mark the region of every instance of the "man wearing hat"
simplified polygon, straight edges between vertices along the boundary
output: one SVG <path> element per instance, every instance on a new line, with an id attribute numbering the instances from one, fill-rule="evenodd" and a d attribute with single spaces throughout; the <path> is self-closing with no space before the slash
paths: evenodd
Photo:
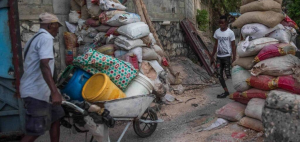
<path id="1" fill-rule="evenodd" d="M 43 13 L 39 15 L 40 25 L 40 29 L 36 35 L 26 43 L 24 50 L 24 73 L 21 79 L 20 89 L 21 97 L 23 99 L 26 112 L 26 122 L 25 127 L 26 133 L 21 142 L 34 142 L 38 137 L 42 135 L 48 130 L 50 134 L 51 142 L 59 142 L 60 130 L 60 120 L 64 115 L 64 111 L 61 106 L 62 97 L 57 88 L 55 82 L 53 78 L 54 70 L 54 64 L 55 60 L 54 55 L 53 38 L 58 35 L 59 27 L 63 25 L 58 20 L 57 16 L 49 13 Z"/>

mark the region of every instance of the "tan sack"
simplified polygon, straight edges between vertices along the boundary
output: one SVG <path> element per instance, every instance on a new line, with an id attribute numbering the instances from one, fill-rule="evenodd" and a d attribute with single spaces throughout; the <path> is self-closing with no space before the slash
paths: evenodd
<path id="1" fill-rule="evenodd" d="M 78 5 L 82 7 L 83 6 L 86 4 L 85 0 L 74 0 Z"/>
<path id="2" fill-rule="evenodd" d="M 272 0 L 263 0 L 261 1 L 257 1 L 249 3 L 240 7 L 240 13 L 243 14 L 247 12 L 260 11 L 272 11 L 279 12 L 283 11 L 281 9 L 281 4 L 278 3 Z"/>
<path id="3" fill-rule="evenodd" d="M 242 0 L 241 3 L 242 6 L 252 2 L 259 1 L 265 1 L 263 0 Z M 272 0 L 280 4 L 282 4 L 282 1 L 284 0 Z"/>
<path id="4" fill-rule="evenodd" d="M 88 12 L 88 9 L 86 5 L 84 5 L 81 9 L 81 19 L 86 20 L 90 18 L 90 16 Z"/>
<path id="5" fill-rule="evenodd" d="M 279 24 L 285 17 L 284 16 L 282 13 L 280 13 L 272 11 L 266 11 L 262 12 L 256 11 L 254 12 L 248 12 L 241 15 L 232 25 L 233 26 L 238 28 L 242 28 L 244 25 L 252 23 L 259 23 L 267 26 L 270 28 L 272 28 Z"/>
<path id="6" fill-rule="evenodd" d="M 252 68 L 255 64 L 254 60 L 255 56 L 251 56 L 253 57 L 248 57 L 236 59 L 232 64 L 232 66 L 234 66 L 238 65 L 242 67 L 247 70 L 251 70 Z"/>
<path id="7" fill-rule="evenodd" d="M 264 129 L 262 122 L 256 119 L 255 119 L 248 117 L 244 117 L 237 123 L 240 125 L 247 128 L 260 132 L 265 130 Z"/>
<path id="8" fill-rule="evenodd" d="M 70 3 L 71 7 L 71 11 L 80 11 L 81 10 L 81 6 L 77 4 L 78 3 L 74 1 L 76 0 L 71 0 Z"/>
<path id="9" fill-rule="evenodd" d="M 257 76 L 261 74 L 265 75 L 276 76 L 294 75 L 293 69 L 294 68 L 298 66 L 300 66 L 300 58 L 299 60 L 296 56 L 289 54 L 288 55 L 276 57 L 264 60 L 256 64 L 251 71 L 251 73 L 253 76 Z"/>
<path id="10" fill-rule="evenodd" d="M 99 19 L 99 15 L 101 14 L 101 10 L 99 6 L 97 5 L 92 5 L 90 9 L 88 9 L 88 13 L 90 14 L 93 19 Z"/>

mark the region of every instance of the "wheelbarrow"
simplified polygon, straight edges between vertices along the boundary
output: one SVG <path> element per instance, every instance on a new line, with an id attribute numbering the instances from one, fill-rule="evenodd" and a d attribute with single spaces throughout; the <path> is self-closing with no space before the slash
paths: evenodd
<path id="1" fill-rule="evenodd" d="M 158 118 L 156 111 L 149 107 L 155 98 L 155 96 L 151 94 L 147 95 L 142 95 L 125 98 L 107 101 L 101 102 L 97 102 L 93 103 L 93 104 L 106 109 L 110 112 L 110 116 L 116 121 L 129 121 L 126 125 L 123 131 L 118 140 L 118 142 L 120 142 L 128 129 L 131 123 L 133 122 L 133 127 L 136 134 L 141 137 L 144 138 L 151 136 L 157 128 L 157 124 L 163 122 L 163 120 Z M 63 102 L 63 106 L 68 106 L 73 108 L 79 112 L 83 115 L 87 114 L 86 110 L 83 109 L 70 102 Z M 108 128 L 105 126 L 104 132 L 103 141 L 110 141 L 108 132 Z M 93 137 L 92 136 L 91 141 L 93 141 Z"/>

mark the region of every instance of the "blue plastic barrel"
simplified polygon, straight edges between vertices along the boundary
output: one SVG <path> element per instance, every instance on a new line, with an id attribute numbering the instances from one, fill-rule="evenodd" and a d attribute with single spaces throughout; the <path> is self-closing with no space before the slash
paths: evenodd
<path id="1" fill-rule="evenodd" d="M 64 88 L 61 89 L 61 93 L 65 94 L 69 96 L 71 100 L 83 101 L 84 100 L 82 96 L 82 89 L 85 84 L 87 81 L 92 75 L 89 73 L 79 68 L 75 68 L 75 71 L 72 77 L 64 87 Z"/>

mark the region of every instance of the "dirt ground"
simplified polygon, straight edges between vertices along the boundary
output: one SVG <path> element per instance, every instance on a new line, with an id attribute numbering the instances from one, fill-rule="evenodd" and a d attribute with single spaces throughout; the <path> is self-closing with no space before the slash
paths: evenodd
<path id="1" fill-rule="evenodd" d="M 172 94 L 178 100 L 166 105 L 163 105 L 162 108 L 158 114 L 159 118 L 162 118 L 167 126 L 158 126 L 158 132 L 154 132 L 154 136 L 144 139 L 137 138 L 139 139 L 132 138 L 138 136 L 128 137 L 124 137 L 123 141 L 150 141 L 156 141 L 165 142 L 169 141 L 178 142 L 237 142 L 244 141 L 248 142 L 252 141 L 261 142 L 263 141 L 263 134 L 243 127 L 237 124 L 237 122 L 231 122 L 226 126 L 222 128 L 209 131 L 196 132 L 202 127 L 207 127 L 217 120 L 215 116 L 215 111 L 223 106 L 228 103 L 233 101 L 226 99 L 217 99 L 216 96 L 219 92 L 222 92 L 222 88 L 217 85 L 213 86 L 205 87 L 203 89 L 189 90 L 185 91 L 184 94 L 178 95 Z M 119 129 L 115 131 L 111 131 L 111 134 L 116 137 L 120 134 Z M 126 125 L 121 125 L 116 128 L 122 129 Z M 162 133 L 162 137 L 157 137 L 157 133 Z M 227 84 L 231 84 L 231 80 L 227 80 Z M 234 90 L 229 86 L 231 92 Z M 112 140 L 116 140 L 112 136 Z M 129 135 L 133 135 L 130 132 Z"/>
<path id="2" fill-rule="evenodd" d="M 122 142 L 196 142 L 244 142 L 253 141 L 262 142 L 263 138 L 262 134 L 240 126 L 235 122 L 231 122 L 226 126 L 222 128 L 209 131 L 205 131 L 197 132 L 198 128 L 210 126 L 215 120 L 216 122 L 215 111 L 228 103 L 233 101 L 227 98 L 225 99 L 217 99 L 215 96 L 223 91 L 220 85 L 213 85 L 208 87 L 192 90 L 187 90 L 181 95 L 172 94 L 177 100 L 168 104 L 162 105 L 161 110 L 157 113 L 159 118 L 163 119 L 164 123 L 159 123 L 155 132 L 149 138 L 141 138 L 136 135 L 131 124 L 128 130 L 122 140 Z M 86 138 L 86 134 L 72 134 L 69 129 L 62 128 L 61 137 L 61 142 L 84 142 Z M 113 142 L 117 141 L 126 125 L 125 121 L 121 121 L 115 128 L 110 129 L 110 140 Z M 36 141 L 38 142 L 49 142 L 49 135 L 47 133 Z M 233 88 L 229 85 L 228 87 L 230 92 L 234 92 Z M 231 80 L 226 80 L 227 84 L 231 84 Z M 92 136 L 87 133 L 87 140 Z"/>

